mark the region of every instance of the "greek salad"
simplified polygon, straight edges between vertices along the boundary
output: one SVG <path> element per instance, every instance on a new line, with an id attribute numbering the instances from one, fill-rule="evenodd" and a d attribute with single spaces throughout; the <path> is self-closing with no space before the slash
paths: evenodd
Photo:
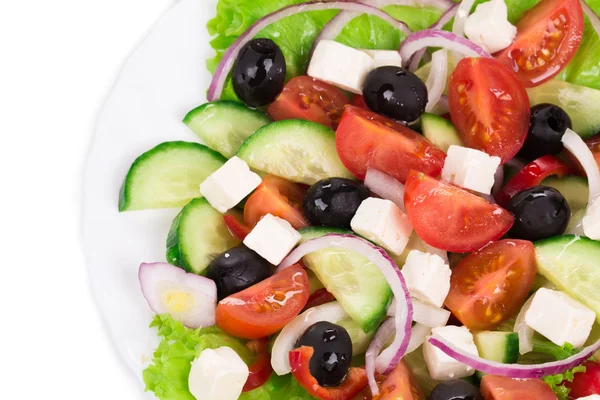
<path id="1" fill-rule="evenodd" d="M 155 317 L 151 325 L 162 339 L 143 375 L 146 388 L 162 400 L 309 399 L 332 400 L 501 400 L 600 399 L 600 310 L 600 0 L 365 0 L 359 1 L 219 0 L 216 17 L 208 24 L 217 56 L 207 62 L 213 76 L 207 95 L 209 102 L 191 110 L 182 120 L 200 140 L 163 142 L 138 157 L 127 172 L 119 197 L 119 211 L 181 207 L 166 237 L 166 262 L 141 263 L 139 270 L 140 289 Z"/>

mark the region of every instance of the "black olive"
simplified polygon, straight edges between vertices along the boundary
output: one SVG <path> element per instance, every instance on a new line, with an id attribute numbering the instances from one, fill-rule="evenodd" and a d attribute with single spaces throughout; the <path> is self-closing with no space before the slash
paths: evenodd
<path id="1" fill-rule="evenodd" d="M 267 261 L 252 250 L 244 246 L 240 246 L 228 250 L 218 256 L 211 262 L 207 268 L 206 276 L 214 281 L 217 287 L 217 294 L 219 300 L 245 289 L 269 277 L 271 272 L 270 264 Z"/>
<path id="2" fill-rule="evenodd" d="M 233 83 L 233 87 L 237 96 L 250 107 L 259 107 L 273 102 L 278 95 L 283 89 L 285 83 L 286 69 L 285 57 L 279 47 L 271 39 L 253 39 L 242 47 L 237 57 L 232 76 Z"/>
<path id="3" fill-rule="evenodd" d="M 310 373 L 318 382 L 322 386 L 328 387 L 340 385 L 344 379 L 349 370 L 352 356 L 352 344 L 351 339 L 346 329 L 340 326 L 326 321 L 316 323 L 307 329 L 305 332 L 298 340 L 295 347 L 308 346 L 312 347 L 314 351 L 309 364 Z"/>
<path id="4" fill-rule="evenodd" d="M 509 232 L 509 235 L 514 238 L 534 241 L 563 234 L 568 225 L 571 213 L 569 205 L 563 195 L 556 189 L 544 186 L 537 186 L 517 193 L 510 201 L 507 209 L 513 213 L 515 217 L 515 221 L 513 226 Z"/>
<path id="5" fill-rule="evenodd" d="M 392 66 L 384 66 L 372 70 L 367 76 L 364 82 L 363 91 L 364 100 L 369 108 L 376 112 L 405 123 L 410 123 L 416 121 L 424 113 L 428 98 L 427 86 L 413 73 L 403 68 Z"/>
<path id="6" fill-rule="evenodd" d="M 304 199 L 303 206 L 304 214 L 307 219 L 312 225 L 350 228 L 350 223 L 362 201 L 369 197 L 369 191 L 363 184 L 349 179 L 341 178 L 327 178 L 316 183 L 309 189 Z"/>
<path id="7" fill-rule="evenodd" d="M 435 387 L 428 397 L 428 400 L 483 400 L 483 396 L 477 388 L 471 384 L 463 380 L 457 379 L 459 380 L 453 380 L 442 382 Z"/>
<path id="8" fill-rule="evenodd" d="M 532 161 L 542 156 L 550 154 L 554 155 L 559 153 L 564 148 L 561 140 L 567 128 L 572 129 L 572 122 L 568 114 L 561 108 L 555 105 L 549 104 L 540 104 L 531 108 L 531 114 L 529 132 L 523 147 L 519 152 L 519 156 L 527 161 Z"/>

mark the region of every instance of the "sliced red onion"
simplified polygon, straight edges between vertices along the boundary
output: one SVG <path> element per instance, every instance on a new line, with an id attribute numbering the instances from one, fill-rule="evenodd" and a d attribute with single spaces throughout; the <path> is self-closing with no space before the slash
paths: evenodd
<path id="1" fill-rule="evenodd" d="M 437 29 L 429 29 L 417 32 L 409 36 L 402 44 L 400 48 L 400 54 L 404 64 L 408 60 L 417 52 L 428 47 L 438 47 L 461 53 L 469 57 L 486 57 L 491 58 L 491 55 L 479 46 L 467 39 L 452 33 Z"/>
<path id="2" fill-rule="evenodd" d="M 428 89 L 428 102 L 425 111 L 430 112 L 432 111 L 439 101 L 444 92 L 447 83 L 448 73 L 448 56 L 446 50 L 439 50 L 433 53 L 431 62 L 432 66 L 430 73 L 426 82 L 426 85 Z"/>
<path id="3" fill-rule="evenodd" d="M 365 367 L 372 396 L 377 396 L 379 393 L 379 389 L 375 377 L 375 361 L 377 356 L 378 356 L 385 345 L 393 336 L 395 332 L 394 321 L 392 317 L 383 322 L 370 344 L 365 355 Z"/>
<path id="4" fill-rule="evenodd" d="M 411 339 L 407 350 L 407 354 L 414 351 L 425 342 L 427 338 L 432 332 L 432 328 L 426 325 L 421 324 L 417 323 L 411 328 Z"/>
<path id="5" fill-rule="evenodd" d="M 491 194 L 494 196 L 502 189 L 504 181 L 504 166 L 500 165 L 497 170 L 494 177 L 494 184 L 492 188 Z"/>
<path id="6" fill-rule="evenodd" d="M 600 36 L 600 19 L 599 17 L 586 2 L 585 0 L 580 0 L 584 13 L 586 14 L 590 21 L 592 26 L 598 35 Z"/>
<path id="7" fill-rule="evenodd" d="M 514 332 L 518 333 L 519 343 L 519 353 L 522 355 L 531 352 L 533 349 L 533 340 L 534 330 L 526 324 L 525 320 L 525 316 L 531 305 L 533 301 L 534 296 L 531 296 L 524 304 L 521 309 L 516 319 L 514 327 Z"/>
<path id="8" fill-rule="evenodd" d="M 474 369 L 487 374 L 500 375 L 512 378 L 523 379 L 531 379 L 540 378 L 551 375 L 560 374 L 583 363 L 600 349 L 600 340 L 592 345 L 582 349 L 579 353 L 564 360 L 539 364 L 523 365 L 525 364 L 506 364 L 487 360 L 473 355 L 454 345 L 449 341 L 438 335 L 433 335 L 429 340 L 430 343 L 452 358 Z"/>
<path id="9" fill-rule="evenodd" d="M 449 319 L 451 313 L 447 310 L 435 306 L 413 298 L 412 300 L 413 304 L 413 321 L 422 324 L 431 328 L 445 326 Z"/>
<path id="10" fill-rule="evenodd" d="M 462 37 L 464 36 L 464 29 L 465 23 L 471 12 L 472 7 L 476 0 L 462 0 L 459 4 L 459 6 L 456 13 L 454 22 L 452 28 L 452 33 Z"/>
<path id="11" fill-rule="evenodd" d="M 142 263 L 139 268 L 138 276 L 142 292 L 150 307 L 156 314 L 167 313 L 187 327 L 192 328 L 207 327 L 215 325 L 215 313 L 217 301 L 217 289 L 213 280 L 191 273 L 187 273 L 181 269 L 166 263 Z"/>
<path id="12" fill-rule="evenodd" d="M 372 192 L 384 199 L 390 200 L 394 203 L 404 212 L 406 212 L 404 205 L 404 194 L 405 188 L 403 184 L 390 175 L 372 168 L 368 168 L 364 182 L 365 186 Z"/>
<path id="13" fill-rule="evenodd" d="M 448 97 L 446 95 L 442 95 L 439 100 L 437 104 L 431 112 L 433 114 L 440 115 L 444 115 L 450 113 Z"/>
<path id="14" fill-rule="evenodd" d="M 279 375 L 284 375 L 291 372 L 288 354 L 294 347 L 298 339 L 309 327 L 318 322 L 325 321 L 336 323 L 348 317 L 348 315 L 338 302 L 330 302 L 307 310 L 293 319 L 290 323 L 285 326 L 277 337 L 273 345 L 271 352 L 271 365 L 274 371 Z"/>
<path id="15" fill-rule="evenodd" d="M 341 248 L 358 253 L 369 260 L 379 268 L 389 284 L 396 301 L 396 313 L 394 317 L 395 337 L 392 343 L 376 360 L 376 367 L 379 372 L 388 373 L 396 367 L 406 352 L 410 339 L 410 333 L 413 315 L 412 302 L 404 277 L 397 266 L 384 250 L 363 239 L 350 235 L 329 234 L 303 243 L 290 253 L 279 266 L 278 270 L 288 267 L 298 262 L 305 256 L 313 252 L 328 248 Z"/>

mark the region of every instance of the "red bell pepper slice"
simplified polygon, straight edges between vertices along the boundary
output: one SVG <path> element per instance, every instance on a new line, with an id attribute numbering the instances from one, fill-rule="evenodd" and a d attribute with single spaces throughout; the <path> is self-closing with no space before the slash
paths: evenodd
<path id="1" fill-rule="evenodd" d="M 268 340 L 265 338 L 262 339 L 252 340 L 247 343 L 247 347 L 257 355 L 255 362 L 249 366 L 249 375 L 242 391 L 245 392 L 253 390 L 263 385 L 271 376 L 272 370 L 268 348 Z"/>
<path id="2" fill-rule="evenodd" d="M 289 352 L 289 360 L 292 373 L 300 385 L 311 395 L 321 400 L 350 400 L 365 388 L 368 383 L 365 368 L 351 367 L 347 375 L 341 385 L 336 387 L 324 387 L 320 386 L 316 379 L 311 375 L 309 367 L 310 360 L 314 352 L 313 348 L 309 346 L 303 346 Z"/>
<path id="3" fill-rule="evenodd" d="M 550 155 L 546 155 L 533 161 L 516 174 L 502 189 L 495 198 L 499 205 L 506 207 L 512 197 L 522 191 L 541 184 L 543 180 L 550 176 L 555 175 L 561 177 L 574 172 L 568 164 L 554 156 Z"/>
<path id="4" fill-rule="evenodd" d="M 246 236 L 250 233 L 251 229 L 239 221 L 235 216 L 230 214 L 222 215 L 225 223 L 230 232 L 235 236 L 242 240 L 244 240 Z"/>
<path id="5" fill-rule="evenodd" d="M 304 309 L 304 310 L 331 302 L 336 300 L 333 294 L 329 293 L 325 287 L 316 291 L 310 296 Z"/>

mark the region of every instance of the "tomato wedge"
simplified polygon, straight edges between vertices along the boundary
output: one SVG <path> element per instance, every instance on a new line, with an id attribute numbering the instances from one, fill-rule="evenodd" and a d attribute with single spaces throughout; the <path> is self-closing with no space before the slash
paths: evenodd
<path id="1" fill-rule="evenodd" d="M 380 386 L 380 393 L 376 400 L 395 400 L 399 399 L 406 400 L 423 400 L 427 399 L 415 376 L 411 371 L 403 360 L 388 376 Z"/>
<path id="2" fill-rule="evenodd" d="M 322 288 L 313 293 L 309 298 L 306 305 L 305 304 L 305 309 L 308 309 L 314 307 L 331 302 L 336 300 L 333 294 L 332 294 L 324 288 Z"/>
<path id="3" fill-rule="evenodd" d="M 299 185 L 273 175 L 268 175 L 263 178 L 262 183 L 247 200 L 244 207 L 244 221 L 247 227 L 253 228 L 264 215 L 270 214 L 286 220 L 296 229 L 300 229 L 309 225 L 303 215 L 301 206 L 306 193 L 306 189 Z"/>
<path id="4" fill-rule="evenodd" d="M 563 161 L 552 155 L 546 155 L 534 161 L 527 165 L 512 178 L 502 189 L 496 196 L 496 201 L 503 206 L 507 206 L 511 198 L 521 191 L 528 189 L 541 184 L 543 180 L 550 176 L 555 175 L 562 177 L 572 172 L 572 168 Z"/>
<path id="5" fill-rule="evenodd" d="M 353 97 L 352 104 L 353 105 L 360 108 L 365 110 L 369 110 L 368 106 L 367 106 L 363 96 L 361 95 L 356 95 Z"/>
<path id="6" fill-rule="evenodd" d="M 543 0 L 526 12 L 517 25 L 518 34 L 512 45 L 496 55 L 496 58 L 516 73 L 521 82 L 527 87 L 533 87 L 541 84 L 557 75 L 571 60 L 580 46 L 583 34 L 584 24 L 583 11 L 579 0 Z"/>
<path id="7" fill-rule="evenodd" d="M 530 105 L 527 93 L 515 74 L 505 66 L 496 60 L 488 58 L 465 58 L 459 62 L 450 79 L 449 86 L 449 99 L 451 118 L 466 146 L 483 151 L 491 155 L 500 157 L 503 163 L 513 158 L 522 147 L 529 129 L 530 117 Z"/>
<path id="8" fill-rule="evenodd" d="M 216 311 L 216 322 L 217 326 L 233 336 L 248 339 L 259 339 L 270 335 L 280 330 L 301 312 L 309 298 L 309 283 L 307 274 L 301 266 L 296 264 L 277 273 L 269 278 L 242 291 L 225 298 L 218 303 Z"/>
<path id="9" fill-rule="evenodd" d="M 446 155 L 422 136 L 403 125 L 395 121 L 375 113 L 352 106 L 346 106 L 342 119 L 336 134 L 336 145 L 339 156 L 345 166 L 357 177 L 362 180 L 365 178 L 367 168 L 371 167 L 387 173 L 404 183 L 411 168 L 432 176 L 438 176 L 442 170 Z"/>
<path id="10" fill-rule="evenodd" d="M 431 246 L 448 251 L 460 253 L 474 251 L 501 237 L 512 227 L 514 220 L 513 215 L 499 206 L 490 203 L 484 199 L 458 187 L 437 180 L 417 171 L 411 171 L 406 182 L 404 202 L 406 210 L 415 231 L 420 238 Z"/>
<path id="11" fill-rule="evenodd" d="M 572 382 L 565 382 L 565 386 L 571 390 L 570 394 L 571 398 L 581 398 L 595 394 L 600 395 L 600 363 L 596 362 L 587 362 L 583 365 L 587 368 L 585 372 L 579 372 L 574 374 L 574 378 Z"/>
<path id="12" fill-rule="evenodd" d="M 446 299 L 445 304 L 452 313 L 468 328 L 474 330 L 490 330 L 496 328 L 499 324 L 513 316 L 524 303 L 533 285 L 536 273 L 535 251 L 532 243 L 528 241 L 511 239 L 495 242 L 468 256 L 452 271 L 450 292 Z"/>
<path id="13" fill-rule="evenodd" d="M 300 385 L 311 395 L 321 400 L 350 400 L 367 386 L 368 383 L 365 368 L 351 367 L 342 384 L 336 387 L 322 387 L 311 374 L 309 368 L 310 360 L 314 352 L 313 348 L 309 346 L 303 346 L 289 352 L 289 360 L 292 373 Z"/>
<path id="14" fill-rule="evenodd" d="M 242 240 L 250 233 L 251 229 L 246 226 L 242 223 L 233 215 L 229 214 L 224 214 L 223 218 L 226 225 L 231 234 Z"/>
<path id="15" fill-rule="evenodd" d="M 301 119 L 316 122 L 336 130 L 343 112 L 344 106 L 350 102 L 341 90 L 327 83 L 320 81 L 308 76 L 299 76 L 292 79 L 287 83 L 279 97 L 268 107 L 267 112 L 270 117 L 276 121 L 291 119 Z"/>
<path id="16" fill-rule="evenodd" d="M 249 366 L 249 375 L 242 391 L 245 392 L 253 390 L 263 385 L 268 380 L 271 375 L 272 371 L 270 356 L 268 349 L 268 339 L 264 338 L 262 339 L 252 340 L 247 343 L 248 348 L 257 355 L 257 357 L 253 364 Z"/>
<path id="17" fill-rule="evenodd" d="M 556 400 L 557 397 L 552 390 L 546 383 L 539 379 L 512 379 L 507 377 L 494 375 L 486 375 L 482 378 L 481 385 L 481 390 L 485 400 Z"/>

